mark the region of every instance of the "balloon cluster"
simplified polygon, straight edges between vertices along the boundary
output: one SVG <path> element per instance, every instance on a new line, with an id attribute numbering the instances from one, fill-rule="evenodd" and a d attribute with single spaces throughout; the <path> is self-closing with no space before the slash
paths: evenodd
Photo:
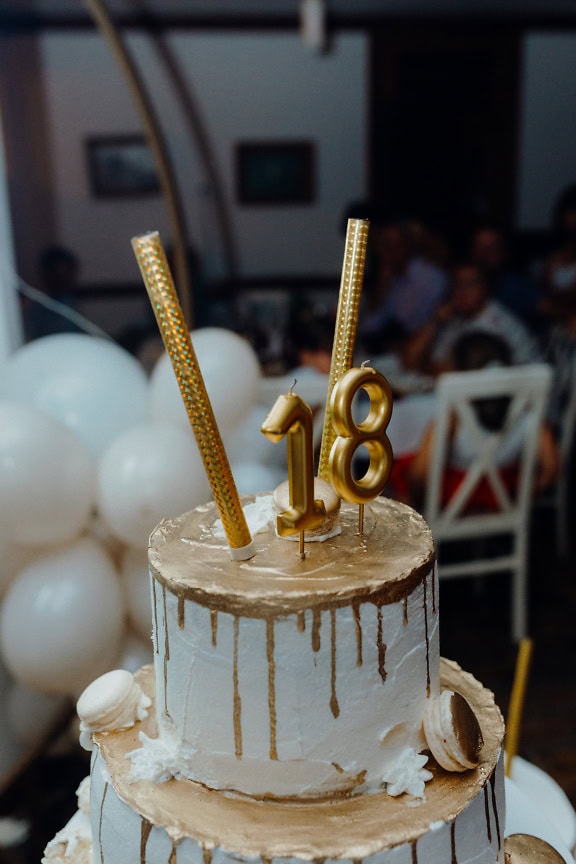
<path id="1" fill-rule="evenodd" d="M 147 540 L 152 529 L 165 515 L 177 515 L 211 498 L 210 490 L 168 356 L 160 357 L 149 380 L 137 360 L 113 342 L 78 334 L 48 336 L 21 347 L 0 368 L 0 702 L 8 708 L 0 721 L 0 775 L 10 754 L 10 740 L 32 736 L 38 717 L 54 710 L 62 696 L 76 697 L 92 679 L 113 667 L 133 670 L 151 659 L 151 609 L 147 571 Z M 260 372 L 257 357 L 247 342 L 229 331 L 208 327 L 191 335 L 219 427 L 227 446 L 240 493 L 273 486 L 282 479 L 257 456 L 258 469 L 245 465 L 251 441 L 260 452 L 273 444 L 251 434 Z"/>

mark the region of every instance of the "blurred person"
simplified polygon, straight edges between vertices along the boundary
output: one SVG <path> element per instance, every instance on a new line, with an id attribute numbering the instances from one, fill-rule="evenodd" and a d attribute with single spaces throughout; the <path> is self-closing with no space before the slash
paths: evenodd
<path id="1" fill-rule="evenodd" d="M 407 343 L 403 352 L 403 361 L 406 368 L 419 370 L 427 374 L 438 374 L 451 368 L 451 352 L 457 340 L 466 333 L 481 330 L 501 337 L 509 346 L 513 364 L 536 362 L 540 359 L 540 353 L 534 339 L 521 321 L 496 300 L 492 299 L 488 280 L 483 270 L 476 263 L 465 261 L 453 267 L 450 296 L 448 302 L 437 308 L 436 313 Z"/>
<path id="2" fill-rule="evenodd" d="M 557 435 L 561 436 L 564 416 L 576 382 L 575 378 L 576 368 L 576 292 L 569 292 L 563 297 L 561 305 L 562 313 L 555 325 L 550 329 L 544 351 L 546 361 L 550 363 L 553 368 L 553 376 L 548 408 L 548 417 Z"/>
<path id="3" fill-rule="evenodd" d="M 360 337 L 366 349 L 378 354 L 396 350 L 432 316 L 445 297 L 447 288 L 447 276 L 443 270 L 416 251 L 414 224 L 405 222 L 389 222 L 372 228 L 373 268 L 365 293 L 364 308 L 361 315 L 361 328 Z"/>
<path id="4" fill-rule="evenodd" d="M 567 187 L 561 192 L 555 204 L 553 216 L 553 230 L 555 239 L 556 249 L 546 261 L 543 280 L 546 297 L 543 311 L 553 315 L 557 312 L 555 303 L 556 299 L 569 292 L 576 292 L 576 184 Z"/>
<path id="5" fill-rule="evenodd" d="M 476 227 L 472 233 L 469 245 L 469 255 L 472 262 L 482 268 L 492 287 L 493 298 L 504 306 L 531 328 L 537 327 L 538 309 L 540 292 L 536 283 L 525 276 L 512 266 L 508 241 L 502 229 L 494 223 L 487 222 Z"/>

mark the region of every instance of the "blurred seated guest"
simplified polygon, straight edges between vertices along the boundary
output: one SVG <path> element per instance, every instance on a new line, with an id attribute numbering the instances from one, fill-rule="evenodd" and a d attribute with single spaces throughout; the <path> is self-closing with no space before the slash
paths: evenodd
<path id="1" fill-rule="evenodd" d="M 554 314 L 554 302 L 556 298 L 569 292 L 576 292 L 576 184 L 567 187 L 563 190 L 557 200 L 554 208 L 553 229 L 555 237 L 556 249 L 546 262 L 544 276 L 544 285 L 546 297 L 545 311 Z"/>
<path id="2" fill-rule="evenodd" d="M 438 374 L 451 368 L 451 353 L 456 342 L 464 333 L 480 330 L 502 337 L 509 347 L 513 364 L 536 362 L 541 358 L 535 341 L 526 328 L 515 316 L 491 296 L 488 280 L 484 272 L 478 265 L 471 262 L 463 262 L 453 267 L 451 290 L 449 301 L 437 309 L 435 315 L 407 343 L 403 352 L 404 365 L 409 369 L 417 369 L 428 374 Z"/>
<path id="3" fill-rule="evenodd" d="M 302 374 L 317 373 L 321 375 L 329 375 L 331 362 L 332 347 L 335 323 L 331 316 L 301 320 L 296 319 L 292 324 L 288 336 L 288 344 L 287 365 L 290 373 L 297 377 Z"/>
<path id="4" fill-rule="evenodd" d="M 394 350 L 431 318 L 446 294 L 447 278 L 443 270 L 415 252 L 413 227 L 408 223 L 393 222 L 373 227 L 373 240 L 374 267 L 365 295 L 365 307 L 362 313 L 360 337 L 367 351 L 382 354 L 389 350 Z"/>
<path id="5" fill-rule="evenodd" d="M 469 371 L 510 365 L 512 358 L 510 347 L 500 336 L 479 330 L 459 336 L 452 348 L 452 371 Z M 425 431 L 419 449 L 396 470 L 395 487 L 405 499 L 417 507 L 422 506 L 433 450 L 436 423 L 432 422 Z M 475 455 L 474 443 L 460 430 L 458 420 L 454 416 L 450 432 L 449 467 L 444 478 L 443 497 L 448 502 L 456 491 Z M 503 482 L 511 494 L 515 492 L 517 480 L 516 464 L 525 434 L 525 425 L 521 418 L 508 432 L 494 456 Z M 538 443 L 535 490 L 540 491 L 550 486 L 557 477 L 560 462 L 558 448 L 550 426 L 546 423 L 541 426 Z M 510 402 L 506 396 L 475 401 L 474 406 L 479 424 L 487 436 L 502 429 Z M 476 511 L 490 511 L 499 509 L 490 484 L 481 480 L 472 494 L 468 506 Z"/>
<path id="6" fill-rule="evenodd" d="M 562 313 L 556 325 L 551 328 L 544 351 L 546 360 L 553 366 L 553 376 L 548 409 L 548 417 L 557 435 L 561 434 L 565 413 L 576 383 L 576 292 L 568 292 L 557 307 Z"/>
<path id="7" fill-rule="evenodd" d="M 537 327 L 537 313 L 540 293 L 537 284 L 525 276 L 512 266 L 508 242 L 502 229 L 494 223 L 484 223 L 476 227 L 470 239 L 469 254 L 472 262 L 482 268 L 491 285 L 493 298 L 504 306 L 530 327 Z"/>
<path id="8" fill-rule="evenodd" d="M 40 296 L 36 300 L 26 295 L 23 301 L 23 317 L 25 336 L 28 341 L 52 334 L 66 332 L 78 332 L 80 328 L 69 311 L 73 312 L 78 288 L 79 262 L 75 254 L 63 246 L 56 245 L 46 248 L 39 257 L 38 266 L 39 288 L 45 299 Z"/>

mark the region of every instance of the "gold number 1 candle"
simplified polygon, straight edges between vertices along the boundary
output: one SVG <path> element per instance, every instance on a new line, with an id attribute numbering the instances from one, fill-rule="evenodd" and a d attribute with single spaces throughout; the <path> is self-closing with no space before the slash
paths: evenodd
<path id="1" fill-rule="evenodd" d="M 340 496 L 346 500 L 360 505 L 359 529 L 362 534 L 364 504 L 372 500 L 382 492 L 388 479 L 392 465 L 392 450 L 386 431 L 391 415 L 393 403 L 390 387 L 384 376 L 372 367 L 351 368 L 337 383 L 332 392 L 331 401 L 331 414 L 336 437 L 329 457 L 329 470 L 331 482 Z M 354 399 L 359 390 L 364 390 L 369 397 L 370 406 L 367 416 L 358 424 L 353 415 Z M 369 457 L 369 465 L 365 474 L 357 479 L 353 472 L 353 459 L 360 447 L 364 447 Z"/>
<path id="2" fill-rule="evenodd" d="M 271 440 L 277 442 L 287 435 L 288 452 L 289 508 L 277 516 L 277 528 L 279 536 L 288 536 L 296 533 L 300 533 L 300 555 L 303 556 L 304 531 L 322 524 L 326 515 L 326 509 L 323 501 L 314 499 L 313 437 L 312 428 L 312 413 L 310 407 L 296 394 L 292 392 L 279 396 L 261 427 L 262 433 Z"/>

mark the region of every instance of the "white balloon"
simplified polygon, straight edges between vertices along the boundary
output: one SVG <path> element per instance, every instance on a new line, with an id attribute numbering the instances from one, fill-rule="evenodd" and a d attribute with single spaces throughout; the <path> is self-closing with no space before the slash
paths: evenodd
<path id="1" fill-rule="evenodd" d="M 144 370 L 133 356 L 112 341 L 82 334 L 56 334 L 35 340 L 21 347 L 6 360 L 0 372 L 0 397 L 34 405 L 65 424 L 81 438 L 92 454 L 97 456 L 125 429 L 145 419 L 147 415 L 148 383 Z"/>
<path id="2" fill-rule="evenodd" d="M 94 678 L 113 667 L 122 637 L 124 618 L 121 588 L 114 567 L 102 547 L 93 538 L 83 538 L 65 548 L 37 558 L 24 568 L 9 588 L 0 611 L 0 647 L 5 665 L 17 681 L 41 692 L 66 694 L 79 692 Z"/>
<path id="3" fill-rule="evenodd" d="M 149 640 L 151 636 L 152 608 L 147 551 L 145 547 L 141 549 L 128 548 L 124 554 L 121 565 L 120 571 L 126 606 L 130 622 L 141 636 Z"/>
<path id="4" fill-rule="evenodd" d="M 3 535 L 13 542 L 32 545 L 68 541 L 78 535 L 88 523 L 95 498 L 95 465 L 85 445 L 65 425 L 32 406 L 3 401 L 0 404 L 0 521 Z"/>
<path id="5" fill-rule="evenodd" d="M 270 410 L 271 406 L 265 407 L 257 404 L 248 413 L 234 430 L 230 430 L 223 436 L 226 450 L 231 463 L 241 462 L 246 460 L 283 469 L 285 480 L 287 468 L 286 445 L 286 440 L 274 443 L 259 431 Z"/>
<path id="6" fill-rule="evenodd" d="M 10 688 L 6 696 L 6 710 L 8 724 L 18 741 L 27 746 L 37 743 L 41 736 L 47 732 L 63 711 L 67 701 L 62 697 L 51 694 L 42 693 L 19 684 L 14 683 Z"/>
<path id="7" fill-rule="evenodd" d="M 192 331 L 191 337 L 200 368 L 220 432 L 234 428 L 248 412 L 256 399 L 260 369 L 258 358 L 248 341 L 231 331 L 220 328 L 210 327 Z M 150 380 L 150 413 L 155 420 L 167 420 L 183 425 L 189 423 L 170 359 L 165 352 L 154 368 Z"/>
<path id="8" fill-rule="evenodd" d="M 129 631 L 127 631 L 120 653 L 117 668 L 126 670 L 133 673 L 133 674 L 144 665 L 153 663 L 153 649 L 150 637 L 145 641 Z"/>
<path id="9" fill-rule="evenodd" d="M 241 462 L 231 465 L 232 471 L 239 494 L 254 494 L 264 492 L 271 492 L 281 483 L 285 481 L 286 476 L 284 471 L 258 463 L 246 462 Z"/>
<path id="10" fill-rule="evenodd" d="M 24 747 L 16 738 L 13 732 L 9 727 L 7 723 L 0 722 L 0 778 L 13 768 L 24 752 Z"/>
<path id="11" fill-rule="evenodd" d="M 210 499 L 211 493 L 198 448 L 191 430 L 164 423 L 160 424 L 145 424 L 126 431 L 108 449 L 100 461 L 98 477 L 98 504 L 101 515 L 111 532 L 128 544 L 141 549 L 146 548 L 150 533 L 162 518 L 171 515 L 178 515 Z"/>

